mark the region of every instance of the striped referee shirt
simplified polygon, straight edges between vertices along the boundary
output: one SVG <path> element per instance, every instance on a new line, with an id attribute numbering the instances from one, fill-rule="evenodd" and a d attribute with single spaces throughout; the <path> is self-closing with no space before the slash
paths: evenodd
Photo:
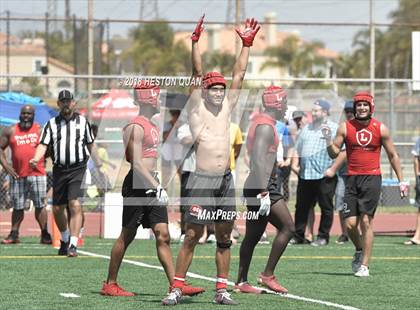
<path id="1" fill-rule="evenodd" d="M 95 141 L 92 133 L 90 124 L 85 117 L 77 113 L 74 113 L 71 119 L 67 120 L 60 115 L 54 118 L 50 119 L 43 129 L 41 136 L 40 143 L 46 145 L 52 145 L 52 158 L 55 166 L 60 166 L 67 167 L 71 165 L 82 164 L 86 163 L 90 155 L 87 146 Z"/>

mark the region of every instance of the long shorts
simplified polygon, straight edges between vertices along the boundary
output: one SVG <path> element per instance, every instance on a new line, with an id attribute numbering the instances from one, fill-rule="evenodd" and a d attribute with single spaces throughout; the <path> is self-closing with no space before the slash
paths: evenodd
<path id="1" fill-rule="evenodd" d="M 35 208 L 43 208 L 47 190 L 47 180 L 46 176 L 29 176 L 16 179 L 11 178 L 10 189 L 10 194 L 14 210 L 24 210 L 26 200 L 29 199 L 33 201 Z"/>
<path id="2" fill-rule="evenodd" d="M 366 214 L 373 217 L 376 211 L 380 197 L 381 192 L 382 180 L 381 175 L 352 175 L 347 177 L 343 208 L 343 214 L 344 218 L 359 216 L 362 214 Z"/>
<path id="3" fill-rule="evenodd" d="M 192 172 L 187 183 L 187 196 L 185 200 L 188 209 L 186 211 L 184 219 L 186 223 L 190 223 L 203 225 L 215 222 L 230 222 L 234 221 L 236 217 L 234 216 L 236 209 L 235 190 L 234 188 L 233 177 L 229 169 L 224 175 L 214 175 L 204 172 Z"/>
<path id="4" fill-rule="evenodd" d="M 146 193 L 150 188 L 145 185 L 140 176 L 136 176 L 132 170 L 130 170 L 124 180 L 122 188 L 123 204 L 123 208 L 122 225 L 124 228 L 137 229 L 141 224 L 143 228 L 152 228 L 155 224 L 162 223 L 168 223 L 168 218 L 166 206 L 160 205 L 158 204 L 155 193 Z M 156 174 L 154 174 L 154 178 L 158 181 Z"/>
<path id="5" fill-rule="evenodd" d="M 53 168 L 53 205 L 67 205 L 70 200 L 75 200 L 81 198 L 83 198 L 84 194 L 83 181 L 85 175 L 86 169 L 86 165 L 84 164 L 69 168 L 62 168 L 55 166 Z"/>

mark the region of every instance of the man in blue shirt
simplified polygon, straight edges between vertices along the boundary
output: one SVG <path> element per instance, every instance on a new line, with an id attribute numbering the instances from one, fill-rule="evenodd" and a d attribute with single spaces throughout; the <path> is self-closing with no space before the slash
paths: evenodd
<path id="1" fill-rule="evenodd" d="M 290 160 L 287 153 L 289 149 L 290 143 L 290 137 L 288 128 L 283 121 L 276 121 L 276 129 L 279 139 L 279 144 L 277 154 L 277 186 L 278 190 L 283 196 L 285 201 L 289 201 L 289 188 L 288 186 L 290 173 L 291 171 L 290 164 Z"/>
<path id="2" fill-rule="evenodd" d="M 333 223 L 334 209 L 333 199 L 337 182 L 337 177 L 328 169 L 333 163 L 326 150 L 326 142 L 322 135 L 321 128 L 325 125 L 329 126 L 335 135 L 338 125 L 328 119 L 329 111 L 331 106 L 330 103 L 324 100 L 318 100 L 313 103 L 312 114 L 313 122 L 303 128 L 296 142 L 295 148 L 300 159 L 300 167 L 297 191 L 297 196 L 295 216 L 295 228 L 296 232 L 295 237 L 289 242 L 292 244 L 305 244 L 310 242 L 304 236 L 309 210 L 317 200 L 321 210 L 321 217 L 317 239 L 310 244 L 316 246 L 323 246 L 328 244 L 329 240 L 329 234 Z"/>

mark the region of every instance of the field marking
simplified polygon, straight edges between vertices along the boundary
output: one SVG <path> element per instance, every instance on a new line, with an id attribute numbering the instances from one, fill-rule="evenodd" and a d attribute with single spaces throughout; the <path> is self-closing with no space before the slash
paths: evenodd
<path id="1" fill-rule="evenodd" d="M 287 298 L 303 301 L 315 303 L 333 307 L 346 310 L 360 310 L 359 308 L 330 302 L 316 299 L 308 298 L 288 293 L 286 296 L 282 294 L 273 292 L 266 290 L 268 293 L 278 295 L 282 297 Z M 163 267 L 130 260 L 126 259 L 123 259 L 123 262 L 134 265 L 147 268 L 159 270 L 163 271 Z M 200 275 L 189 271 L 186 275 L 192 278 L 204 280 L 212 282 L 216 282 L 216 279 Z M 78 252 L 85 255 L 94 257 L 103 258 L 108 260 L 111 258 L 108 256 L 80 250 Z M 235 286 L 234 282 L 228 281 L 228 286 Z"/>
<path id="2" fill-rule="evenodd" d="M 296 260 L 333 260 L 348 260 L 353 258 L 350 256 L 284 256 L 281 260 L 289 260 L 287 259 Z M 65 256 L 51 255 L 0 255 L 0 259 L 61 259 L 66 258 Z M 372 257 L 373 260 L 420 260 L 420 257 Z M 139 259 L 156 259 L 156 256 L 146 255 L 127 255 L 126 258 Z M 214 259 L 214 256 L 194 256 L 194 259 Z M 267 256 L 253 256 L 253 259 L 267 259 Z M 79 256 L 79 258 L 98 258 L 93 256 Z M 239 259 L 239 256 L 231 256 L 231 259 Z M 82 253 L 80 249 L 78 253 Z"/>
<path id="3" fill-rule="evenodd" d="M 73 293 L 62 293 L 58 294 L 66 298 L 80 298 L 80 296 Z"/>

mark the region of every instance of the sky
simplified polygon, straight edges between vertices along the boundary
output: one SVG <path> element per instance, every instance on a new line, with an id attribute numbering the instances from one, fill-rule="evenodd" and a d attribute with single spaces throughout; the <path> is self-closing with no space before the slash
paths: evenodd
<path id="1" fill-rule="evenodd" d="M 262 21 L 267 13 L 275 11 L 277 21 L 282 22 L 369 22 L 369 0 L 271 0 L 263 1 L 245 0 L 245 16 L 254 17 Z M 195 21 L 205 12 L 207 21 L 220 22 L 227 22 L 227 10 L 229 1 L 234 6 L 235 0 L 228 1 L 224 0 L 158 0 L 158 7 L 159 17 L 168 20 L 184 20 Z M 319 40 L 324 42 L 328 48 L 341 52 L 351 51 L 352 37 L 361 27 L 317 26 L 283 26 L 279 25 L 277 30 L 284 31 L 296 31 L 306 40 Z M 138 19 L 140 15 L 140 0 L 93 0 L 94 11 L 93 18 L 128 19 Z M 47 10 L 47 0 L 0 0 L 0 16 L 4 17 L 6 9 L 11 12 L 11 16 L 28 17 L 33 16 L 42 18 Z M 398 7 L 398 0 L 374 0 L 374 21 L 380 23 L 390 22 L 389 13 Z M 88 4 L 86 0 L 72 0 L 70 4 L 71 13 L 79 17 L 87 17 Z M 24 22 L 12 22 L 11 27 L 13 35 L 24 29 L 44 29 L 44 23 Z M 126 36 L 129 28 L 136 24 L 116 23 L 111 25 L 111 36 L 117 34 Z M 152 10 L 154 0 L 144 0 L 146 7 L 144 14 L 148 20 L 153 19 Z M 64 17 L 64 0 L 56 0 L 58 17 Z M 193 29 L 193 25 L 172 24 L 175 30 Z M 6 24 L 3 20 L 0 24 L 0 32 L 5 32 Z"/>

